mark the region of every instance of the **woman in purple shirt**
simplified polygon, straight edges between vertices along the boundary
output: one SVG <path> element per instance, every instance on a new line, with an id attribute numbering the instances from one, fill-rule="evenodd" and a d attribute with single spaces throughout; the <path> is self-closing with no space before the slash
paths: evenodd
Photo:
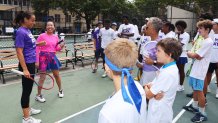
<path id="1" fill-rule="evenodd" d="M 17 31 L 16 34 L 15 40 L 15 44 L 17 55 L 19 62 L 19 66 L 18 66 L 20 71 L 23 71 L 24 75 L 23 77 L 22 75 L 22 88 L 21 105 L 23 112 L 23 116 L 22 123 L 41 123 L 41 121 L 40 119 L 36 119 L 29 116 L 32 115 L 37 114 L 41 112 L 41 110 L 37 110 L 29 107 L 30 95 L 32 91 L 33 83 L 33 82 L 30 78 L 30 77 L 34 78 L 33 74 L 35 74 L 36 51 L 36 41 L 30 30 L 34 25 L 35 23 L 35 15 L 29 12 L 25 12 L 21 11 L 22 12 L 18 13 L 15 19 L 16 24 L 17 24 L 20 26 Z M 45 45 L 42 43 L 38 45 Z"/>

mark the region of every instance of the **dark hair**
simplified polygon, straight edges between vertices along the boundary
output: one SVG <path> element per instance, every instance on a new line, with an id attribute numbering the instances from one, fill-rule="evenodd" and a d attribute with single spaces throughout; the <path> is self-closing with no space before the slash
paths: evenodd
<path id="1" fill-rule="evenodd" d="M 106 24 L 110 24 L 112 22 L 108 19 L 107 19 L 103 22 Z"/>
<path id="2" fill-rule="evenodd" d="M 124 16 L 123 14 L 122 19 L 126 19 L 129 20 L 129 16 L 125 15 Z"/>
<path id="3" fill-rule="evenodd" d="M 24 18 L 29 19 L 30 19 L 33 14 L 34 16 L 34 14 L 28 11 L 23 12 L 25 11 L 20 11 L 17 15 L 15 19 L 15 23 L 17 24 L 21 24 L 24 23 Z"/>
<path id="4" fill-rule="evenodd" d="M 187 27 L 187 23 L 185 21 L 181 20 L 180 20 L 176 22 L 175 25 L 176 26 L 180 26 L 184 29 L 188 28 Z"/>
<path id="5" fill-rule="evenodd" d="M 171 58 L 175 59 L 173 60 L 178 60 L 182 52 L 182 47 L 181 43 L 174 38 L 167 38 L 165 39 L 164 39 L 158 42 L 157 46 L 158 46 L 162 47 L 165 53 L 169 55 L 171 54 Z"/>
<path id="6" fill-rule="evenodd" d="M 171 31 L 175 31 L 175 26 L 172 24 L 170 24 L 169 30 Z"/>

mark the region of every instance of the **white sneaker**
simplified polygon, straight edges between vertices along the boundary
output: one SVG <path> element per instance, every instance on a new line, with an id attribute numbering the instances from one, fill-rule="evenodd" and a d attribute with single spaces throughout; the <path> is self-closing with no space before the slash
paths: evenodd
<path id="1" fill-rule="evenodd" d="M 41 113 L 41 110 L 37 110 L 37 109 L 30 108 L 30 115 L 35 115 Z"/>
<path id="2" fill-rule="evenodd" d="M 32 117 L 28 117 L 30 118 L 23 118 L 22 123 L 41 123 L 41 119 L 36 119 Z"/>
<path id="3" fill-rule="evenodd" d="M 209 88 L 209 84 L 207 88 L 207 93 L 210 93 L 211 91 L 210 86 Z"/>
<path id="4" fill-rule="evenodd" d="M 184 86 L 182 85 L 178 85 L 177 90 L 177 91 L 182 92 L 180 91 L 184 91 Z"/>
<path id="5" fill-rule="evenodd" d="M 216 89 L 216 97 L 218 100 L 218 89 Z"/>
<path id="6" fill-rule="evenodd" d="M 102 74 L 102 78 L 108 77 L 107 76 L 106 72 L 105 71 L 103 75 Z"/>
<path id="7" fill-rule="evenodd" d="M 42 103 L 46 102 L 45 98 L 41 95 L 37 95 L 35 98 L 35 100 Z"/>
<path id="8" fill-rule="evenodd" d="M 63 90 L 60 90 L 58 93 L 59 98 L 63 98 L 64 96 Z"/>

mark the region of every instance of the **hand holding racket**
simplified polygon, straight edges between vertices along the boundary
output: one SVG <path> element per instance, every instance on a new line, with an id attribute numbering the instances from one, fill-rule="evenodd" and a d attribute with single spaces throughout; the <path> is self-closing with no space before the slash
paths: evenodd
<path id="1" fill-rule="evenodd" d="M 11 69 L 11 71 L 20 75 L 23 75 L 28 78 L 34 81 L 35 84 L 42 89 L 47 90 L 49 90 L 53 88 L 54 86 L 54 78 L 50 75 L 46 73 L 42 72 L 44 73 L 30 74 L 29 75 L 26 71 L 25 73 L 14 69 Z M 35 77 L 33 79 L 31 76 L 31 75 Z"/>

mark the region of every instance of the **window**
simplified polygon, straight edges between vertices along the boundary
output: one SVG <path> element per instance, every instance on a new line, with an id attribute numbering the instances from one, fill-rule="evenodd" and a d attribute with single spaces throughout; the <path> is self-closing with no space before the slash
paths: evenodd
<path id="1" fill-rule="evenodd" d="M 7 4 L 7 0 L 4 0 L 4 4 Z"/>
<path id="2" fill-rule="evenodd" d="M 27 1 L 25 0 L 23 0 L 23 6 L 26 6 L 27 5 Z"/>
<path id="3" fill-rule="evenodd" d="M 3 4 L 3 0 L 0 0 L 0 4 Z"/>
<path id="4" fill-rule="evenodd" d="M 71 22 L 71 15 L 66 15 L 65 18 L 66 23 L 67 22 Z"/>
<path id="5" fill-rule="evenodd" d="M 60 22 L 60 14 L 55 14 L 55 22 Z"/>
<path id="6" fill-rule="evenodd" d="M 18 5 L 18 0 L 14 0 L 14 5 Z"/>
<path id="7" fill-rule="evenodd" d="M 12 5 L 12 0 L 8 0 L 8 4 Z"/>

